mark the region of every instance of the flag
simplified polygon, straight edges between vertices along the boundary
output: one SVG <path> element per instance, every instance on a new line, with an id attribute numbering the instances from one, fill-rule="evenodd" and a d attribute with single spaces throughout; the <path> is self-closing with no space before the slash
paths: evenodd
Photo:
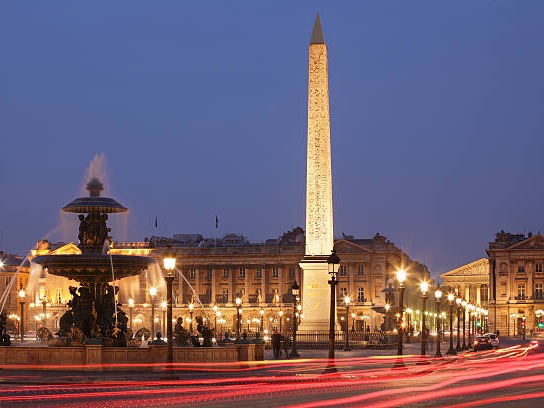
<path id="1" fill-rule="evenodd" d="M 215 221 L 215 226 L 217 230 L 218 227 L 218 217 L 216 214 Z"/>
<path id="2" fill-rule="evenodd" d="M 158 218 L 156 215 L 155 222 L 155 228 L 158 228 Z"/>

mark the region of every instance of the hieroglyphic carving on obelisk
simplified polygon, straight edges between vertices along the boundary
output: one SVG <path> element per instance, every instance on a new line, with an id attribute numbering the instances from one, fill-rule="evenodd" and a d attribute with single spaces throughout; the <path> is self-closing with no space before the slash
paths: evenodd
<path id="1" fill-rule="evenodd" d="M 333 229 L 332 182 L 330 136 L 330 127 L 327 50 L 322 30 L 320 19 L 318 14 L 315 21 L 309 48 L 308 129 L 307 152 L 307 184 L 306 207 L 306 236 L 305 257 L 300 263 L 303 273 L 303 285 L 302 296 L 305 318 L 301 328 L 305 330 L 327 330 L 329 326 L 329 313 L 330 291 L 328 283 L 328 266 L 326 260 L 334 246 Z"/>

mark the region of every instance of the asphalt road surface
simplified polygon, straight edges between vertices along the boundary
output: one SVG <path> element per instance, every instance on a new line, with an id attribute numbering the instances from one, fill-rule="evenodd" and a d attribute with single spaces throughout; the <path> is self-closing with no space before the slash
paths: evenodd
<path id="1" fill-rule="evenodd" d="M 417 353 L 418 345 L 405 345 L 405 356 L 398 358 L 391 350 L 375 355 L 376 351 L 338 352 L 335 360 L 323 358 L 327 351 L 301 350 L 301 359 L 269 360 L 241 367 L 225 364 L 176 365 L 173 370 L 162 367 L 150 367 L 148 372 L 127 371 L 112 373 L 96 373 L 28 371 L 0 369 L 0 407 L 96 407 L 105 408 L 128 407 L 297 407 L 455 407 L 544 407 L 544 346 L 539 347 L 538 342 L 516 341 L 502 345 L 498 350 L 476 352 L 462 352 L 455 356 L 446 355 L 444 349 L 442 358 L 434 358 L 432 352 L 422 359 Z"/>

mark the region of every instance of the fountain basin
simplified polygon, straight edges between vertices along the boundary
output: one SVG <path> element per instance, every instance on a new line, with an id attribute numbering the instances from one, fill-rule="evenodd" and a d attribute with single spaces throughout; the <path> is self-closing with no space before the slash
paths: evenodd
<path id="1" fill-rule="evenodd" d="M 113 264 L 113 273 L 115 280 L 137 275 L 149 265 L 156 262 L 153 258 L 149 257 L 128 255 L 107 255 L 89 253 L 85 254 L 45 255 L 35 257 L 32 262 L 39 264 L 48 269 L 49 273 L 77 281 L 81 283 L 107 283 L 113 281 L 112 270 Z"/>

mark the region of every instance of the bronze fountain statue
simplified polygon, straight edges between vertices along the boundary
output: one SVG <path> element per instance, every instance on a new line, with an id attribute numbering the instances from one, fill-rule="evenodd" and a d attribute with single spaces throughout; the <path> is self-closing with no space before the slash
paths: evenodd
<path id="1" fill-rule="evenodd" d="M 62 208 L 62 212 L 77 213 L 80 221 L 78 240 L 82 254 L 72 255 L 45 255 L 34 258 L 32 262 L 42 265 L 51 274 L 68 278 L 79 282 L 80 288 L 70 287 L 72 298 L 67 305 L 69 309 L 61 318 L 59 322 L 60 329 L 57 337 L 48 342 L 54 345 L 65 345 L 102 344 L 106 346 L 127 346 L 127 316 L 121 309 L 116 296 L 119 288 L 110 284 L 115 280 L 137 275 L 149 265 L 155 262 L 152 258 L 132 255 L 106 254 L 112 241 L 109 235 L 111 229 L 107 227 L 108 214 L 128 212 L 128 209 L 112 198 L 99 196 L 104 186 L 97 178 L 93 178 L 86 186 L 90 196 L 77 198 Z"/>

